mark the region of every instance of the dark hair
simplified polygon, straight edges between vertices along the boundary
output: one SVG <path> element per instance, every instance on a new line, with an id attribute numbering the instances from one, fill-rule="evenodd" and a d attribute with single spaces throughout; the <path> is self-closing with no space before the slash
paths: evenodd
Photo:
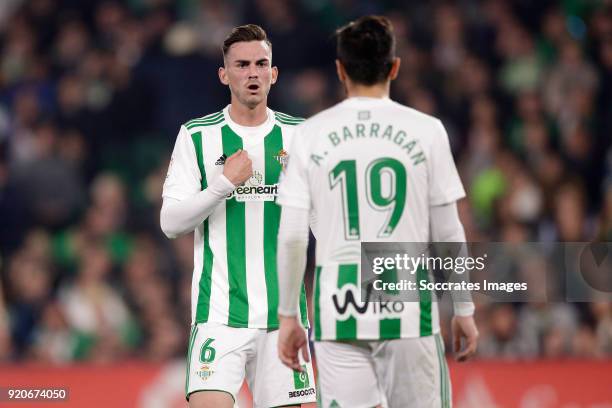
<path id="1" fill-rule="evenodd" d="M 222 48 L 223 56 L 225 57 L 230 47 L 234 44 L 240 42 L 261 41 L 265 41 L 271 49 L 271 42 L 268 40 L 266 32 L 259 26 L 254 24 L 248 24 L 236 27 L 235 27 L 225 39 Z"/>
<path id="2" fill-rule="evenodd" d="M 352 81 L 366 85 L 371 85 L 385 81 L 390 72 L 395 54 L 395 41 L 392 24 L 387 18 L 380 16 L 364 16 L 336 30 L 337 56 Z"/>

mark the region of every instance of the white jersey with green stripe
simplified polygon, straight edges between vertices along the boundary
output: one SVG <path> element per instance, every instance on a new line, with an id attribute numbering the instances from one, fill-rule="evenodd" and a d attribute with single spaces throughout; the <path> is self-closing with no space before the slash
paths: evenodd
<path id="1" fill-rule="evenodd" d="M 295 127 L 302 119 L 267 109 L 268 118 L 262 125 L 255 127 L 240 126 L 230 119 L 229 106 L 219 112 L 186 122 L 180 129 L 175 145 L 163 191 L 163 196 L 181 200 L 205 190 L 210 183 L 222 173 L 225 160 L 239 149 L 246 149 L 252 162 L 253 176 L 236 189 L 194 230 L 194 267 L 192 285 L 192 323 L 217 322 L 233 327 L 277 329 L 278 286 L 276 261 L 277 237 L 281 208 L 275 202 L 279 176 L 289 156 L 289 149 Z M 303 287 L 299 308 L 304 325 L 308 324 L 305 292 Z"/>
<path id="2" fill-rule="evenodd" d="M 454 163 L 445 129 L 438 119 L 401 105 L 389 99 L 356 97 L 348 99 L 312 117 L 297 127 L 292 147 L 292 157 L 280 184 L 277 203 L 310 210 L 315 215 L 316 225 L 311 226 L 317 241 L 314 293 L 314 340 L 374 340 L 426 336 L 439 332 L 439 319 L 437 305 L 430 292 L 419 293 L 419 302 L 378 302 L 374 298 L 361 302 L 360 278 L 361 242 L 430 242 L 430 207 L 454 202 L 465 195 Z M 420 271 L 411 277 L 419 280 L 432 278 L 426 271 Z"/>

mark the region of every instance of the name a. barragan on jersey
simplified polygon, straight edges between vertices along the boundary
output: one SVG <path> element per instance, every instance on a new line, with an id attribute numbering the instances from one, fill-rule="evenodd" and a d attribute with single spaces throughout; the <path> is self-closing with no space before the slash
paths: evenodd
<path id="1" fill-rule="evenodd" d="M 415 165 L 425 162 L 426 158 L 424 152 L 418 145 L 418 140 L 412 138 L 408 138 L 408 133 L 402 129 L 394 129 L 392 125 L 382 125 L 376 121 L 368 124 L 360 123 L 342 126 L 341 130 L 329 132 L 327 136 L 329 141 L 334 148 L 344 143 L 354 141 L 365 138 L 376 139 L 390 142 L 396 145 L 403 153 L 407 154 Z M 320 165 L 320 161 L 328 155 L 328 151 L 324 151 L 311 154 L 310 158 L 315 164 Z"/>

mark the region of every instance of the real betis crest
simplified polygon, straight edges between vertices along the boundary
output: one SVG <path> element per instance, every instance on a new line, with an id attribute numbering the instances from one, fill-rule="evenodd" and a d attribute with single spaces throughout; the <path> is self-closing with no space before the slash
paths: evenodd
<path id="1" fill-rule="evenodd" d="M 280 163 L 284 170 L 288 162 L 289 156 L 287 152 L 283 149 L 281 149 L 276 156 L 274 156 L 276 160 Z"/>

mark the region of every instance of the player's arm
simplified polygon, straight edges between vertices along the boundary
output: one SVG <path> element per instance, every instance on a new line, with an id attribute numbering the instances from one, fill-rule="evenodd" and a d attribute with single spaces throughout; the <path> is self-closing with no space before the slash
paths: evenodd
<path id="1" fill-rule="evenodd" d="M 453 349 L 456 354 L 457 361 L 465 361 L 475 353 L 479 334 L 473 318 L 474 310 L 474 306 L 469 293 L 459 293 L 454 290 L 451 294 L 453 298 L 454 312 L 454 316 L 451 324 L 453 341 Z M 458 214 L 456 202 L 446 204 L 433 206 L 430 207 L 430 229 L 433 242 L 466 242 L 465 233 Z M 462 245 L 460 254 L 452 254 L 461 257 L 468 257 L 467 246 Z M 461 349 L 461 341 L 465 339 L 465 348 Z"/>
<path id="2" fill-rule="evenodd" d="M 432 241 L 436 243 L 444 242 L 463 243 L 466 241 L 464 230 L 458 215 L 456 201 L 448 204 L 433 206 L 430 207 L 430 228 Z M 456 316 L 472 316 L 474 312 L 474 305 L 472 301 L 465 301 L 470 298 L 469 293 L 462 297 L 458 296 L 453 297 L 454 311 Z M 468 257 L 467 248 L 464 244 L 460 250 L 460 254 L 448 254 L 453 256 Z M 455 290 L 451 293 L 455 294 Z"/>
<path id="3" fill-rule="evenodd" d="M 179 235 L 193 231 L 199 225 L 210 215 L 219 204 L 225 200 L 227 195 L 231 193 L 236 187 L 252 176 L 252 164 L 246 151 L 241 150 L 226 159 L 223 172 L 205 189 L 196 194 L 182 200 L 178 200 L 171 197 L 164 197 L 160 217 L 161 228 L 167 237 L 174 238 Z"/>
<path id="4" fill-rule="evenodd" d="M 181 127 L 175 146 L 163 191 L 163 201 L 160 216 L 161 229 L 168 238 L 174 238 L 182 234 L 190 232 L 203 222 L 236 186 L 248 179 L 252 173 L 252 167 L 251 162 L 246 151 L 239 151 L 226 159 L 223 172 L 210 182 L 206 189 L 201 190 L 201 175 L 197 163 L 195 149 L 188 132 L 185 128 Z"/>
<path id="5" fill-rule="evenodd" d="M 296 318 L 298 314 L 299 298 L 305 270 L 309 232 L 309 222 L 315 222 L 311 203 L 306 162 L 302 156 L 306 156 L 307 149 L 302 135 L 303 125 L 299 125 L 296 129 L 291 147 L 289 163 L 281 176 L 279 183 L 277 203 L 282 206 L 281 216 L 278 235 L 277 258 L 277 265 L 279 288 L 279 303 L 278 312 L 280 316 L 292 317 Z"/>
<path id="6" fill-rule="evenodd" d="M 458 215 L 456 201 L 466 196 L 452 155 L 448 136 L 441 121 L 436 121 L 433 126 L 429 158 L 427 165 L 430 176 L 429 191 L 430 223 L 431 238 L 433 242 L 465 242 L 465 234 Z M 452 322 L 453 348 L 459 361 L 464 361 L 475 353 L 477 344 L 478 332 L 473 318 L 474 306 L 471 300 L 470 293 L 452 291 L 455 313 Z M 454 256 L 467 256 L 467 247 L 462 245 L 463 253 L 450 255 Z M 462 339 L 466 341 L 465 347 L 461 350 Z M 463 279 L 469 279 L 465 274 Z"/>
<path id="7" fill-rule="evenodd" d="M 298 127 L 290 150 L 291 154 L 287 168 L 281 177 L 277 202 L 282 208 L 278 237 L 277 258 L 277 265 L 279 289 L 279 303 L 278 310 L 280 327 L 279 328 L 278 349 L 279 357 L 284 364 L 295 370 L 302 371 L 297 353 L 301 350 L 304 360 L 309 361 L 307 337 L 298 318 L 299 297 L 305 271 L 311 211 L 310 198 L 305 161 L 300 155 L 306 153 L 306 149 L 302 144 L 303 140 L 299 134 L 302 127 Z"/>
<path id="8" fill-rule="evenodd" d="M 283 205 L 279 230 L 277 260 L 279 288 L 279 303 L 278 310 L 280 326 L 278 345 L 279 357 L 284 364 L 295 370 L 301 370 L 297 352 L 301 349 L 304 360 L 309 362 L 308 343 L 302 326 L 298 318 L 298 307 L 301 285 L 303 281 L 307 258 L 309 211 L 305 209 Z"/>
<path id="9" fill-rule="evenodd" d="M 226 177 L 220 175 L 209 187 L 193 196 L 182 200 L 178 200 L 170 197 L 164 197 L 160 214 L 160 221 L 161 229 L 168 238 L 172 239 L 178 236 L 192 231 L 206 219 L 225 198 L 227 194 L 231 193 L 235 187 Z"/>
<path id="10" fill-rule="evenodd" d="M 297 317 L 299 300 L 301 285 L 303 281 L 306 264 L 307 255 L 309 220 L 309 211 L 304 209 L 288 206 L 283 206 L 281 216 L 280 226 L 279 227 L 277 261 L 279 288 L 279 303 L 278 312 L 280 316 Z"/>

